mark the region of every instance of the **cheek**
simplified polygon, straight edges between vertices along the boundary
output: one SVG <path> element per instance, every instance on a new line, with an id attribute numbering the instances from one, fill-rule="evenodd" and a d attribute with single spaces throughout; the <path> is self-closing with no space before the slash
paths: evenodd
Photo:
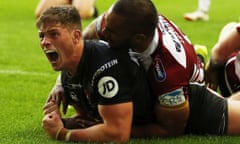
<path id="1" fill-rule="evenodd" d="M 72 46 L 68 45 L 61 45 L 61 48 L 60 46 L 58 50 L 62 58 L 68 58 L 73 54 L 73 50 Z"/>
<path id="2" fill-rule="evenodd" d="M 118 43 L 121 45 L 129 45 L 129 42 L 130 40 L 126 38 L 120 38 L 122 39 L 118 39 Z"/>
<path id="3" fill-rule="evenodd" d="M 60 59 L 66 60 L 67 59 L 73 54 L 73 45 L 69 43 L 64 42 L 60 42 L 62 43 L 59 43 L 56 45 L 55 46 L 59 55 Z"/>
<path id="4" fill-rule="evenodd" d="M 72 39 L 69 37 L 62 37 L 62 38 L 57 40 L 55 43 L 55 47 L 60 51 L 66 51 L 72 47 L 73 45 Z"/>
<path id="5" fill-rule="evenodd" d="M 119 44 L 127 42 L 125 41 L 127 40 L 123 37 L 119 37 L 121 36 L 114 35 L 113 37 L 112 35 L 112 41 L 114 41 L 114 43 Z"/>

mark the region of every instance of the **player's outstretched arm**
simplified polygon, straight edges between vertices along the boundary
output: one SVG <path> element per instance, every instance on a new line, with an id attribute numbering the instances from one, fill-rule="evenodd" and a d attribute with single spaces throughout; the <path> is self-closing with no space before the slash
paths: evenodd
<path id="1" fill-rule="evenodd" d="M 100 142 L 118 142 L 123 143 L 129 140 L 131 128 L 132 119 L 133 111 L 133 106 L 131 102 L 127 102 L 125 103 L 110 105 L 100 105 L 98 106 L 99 110 L 99 112 L 103 120 L 103 122 L 99 124 L 94 125 L 87 128 L 71 130 L 64 128 L 60 121 L 60 117 L 56 116 L 55 113 L 50 113 L 49 115 L 45 115 L 44 119 L 43 120 L 43 127 L 50 137 L 60 140 L 68 141 L 87 142 L 91 141 Z"/>

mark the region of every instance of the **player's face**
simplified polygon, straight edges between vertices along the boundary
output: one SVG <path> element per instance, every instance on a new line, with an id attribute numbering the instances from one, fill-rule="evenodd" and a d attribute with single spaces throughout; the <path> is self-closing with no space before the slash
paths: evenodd
<path id="1" fill-rule="evenodd" d="M 129 49 L 130 47 L 131 38 L 131 34 L 129 32 L 126 27 L 125 18 L 118 15 L 113 12 L 111 12 L 106 16 L 105 27 L 103 33 L 106 40 L 109 44 L 111 47 L 116 48 L 125 48 Z"/>
<path id="2" fill-rule="evenodd" d="M 40 45 L 48 59 L 53 69 L 57 71 L 58 70 L 68 69 L 69 66 L 71 62 L 71 57 L 73 53 L 73 49 L 72 34 L 68 29 L 58 24 L 49 24 L 51 25 L 47 25 L 40 28 L 39 33 Z"/>

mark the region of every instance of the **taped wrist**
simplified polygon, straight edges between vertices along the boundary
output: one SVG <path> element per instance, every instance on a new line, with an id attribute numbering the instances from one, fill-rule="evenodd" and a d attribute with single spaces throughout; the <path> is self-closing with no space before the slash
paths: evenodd
<path id="1" fill-rule="evenodd" d="M 66 140 L 69 141 L 70 137 L 70 133 L 71 135 L 70 131 L 64 128 L 60 128 L 56 134 L 56 138 L 57 140 L 66 141 Z"/>

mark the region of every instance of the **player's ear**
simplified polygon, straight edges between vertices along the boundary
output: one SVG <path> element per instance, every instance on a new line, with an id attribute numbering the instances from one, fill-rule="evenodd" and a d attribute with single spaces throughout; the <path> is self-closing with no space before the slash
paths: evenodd
<path id="1" fill-rule="evenodd" d="M 82 39 L 82 34 L 80 30 L 74 30 L 73 33 L 73 42 L 75 43 L 79 42 L 80 39 Z"/>

